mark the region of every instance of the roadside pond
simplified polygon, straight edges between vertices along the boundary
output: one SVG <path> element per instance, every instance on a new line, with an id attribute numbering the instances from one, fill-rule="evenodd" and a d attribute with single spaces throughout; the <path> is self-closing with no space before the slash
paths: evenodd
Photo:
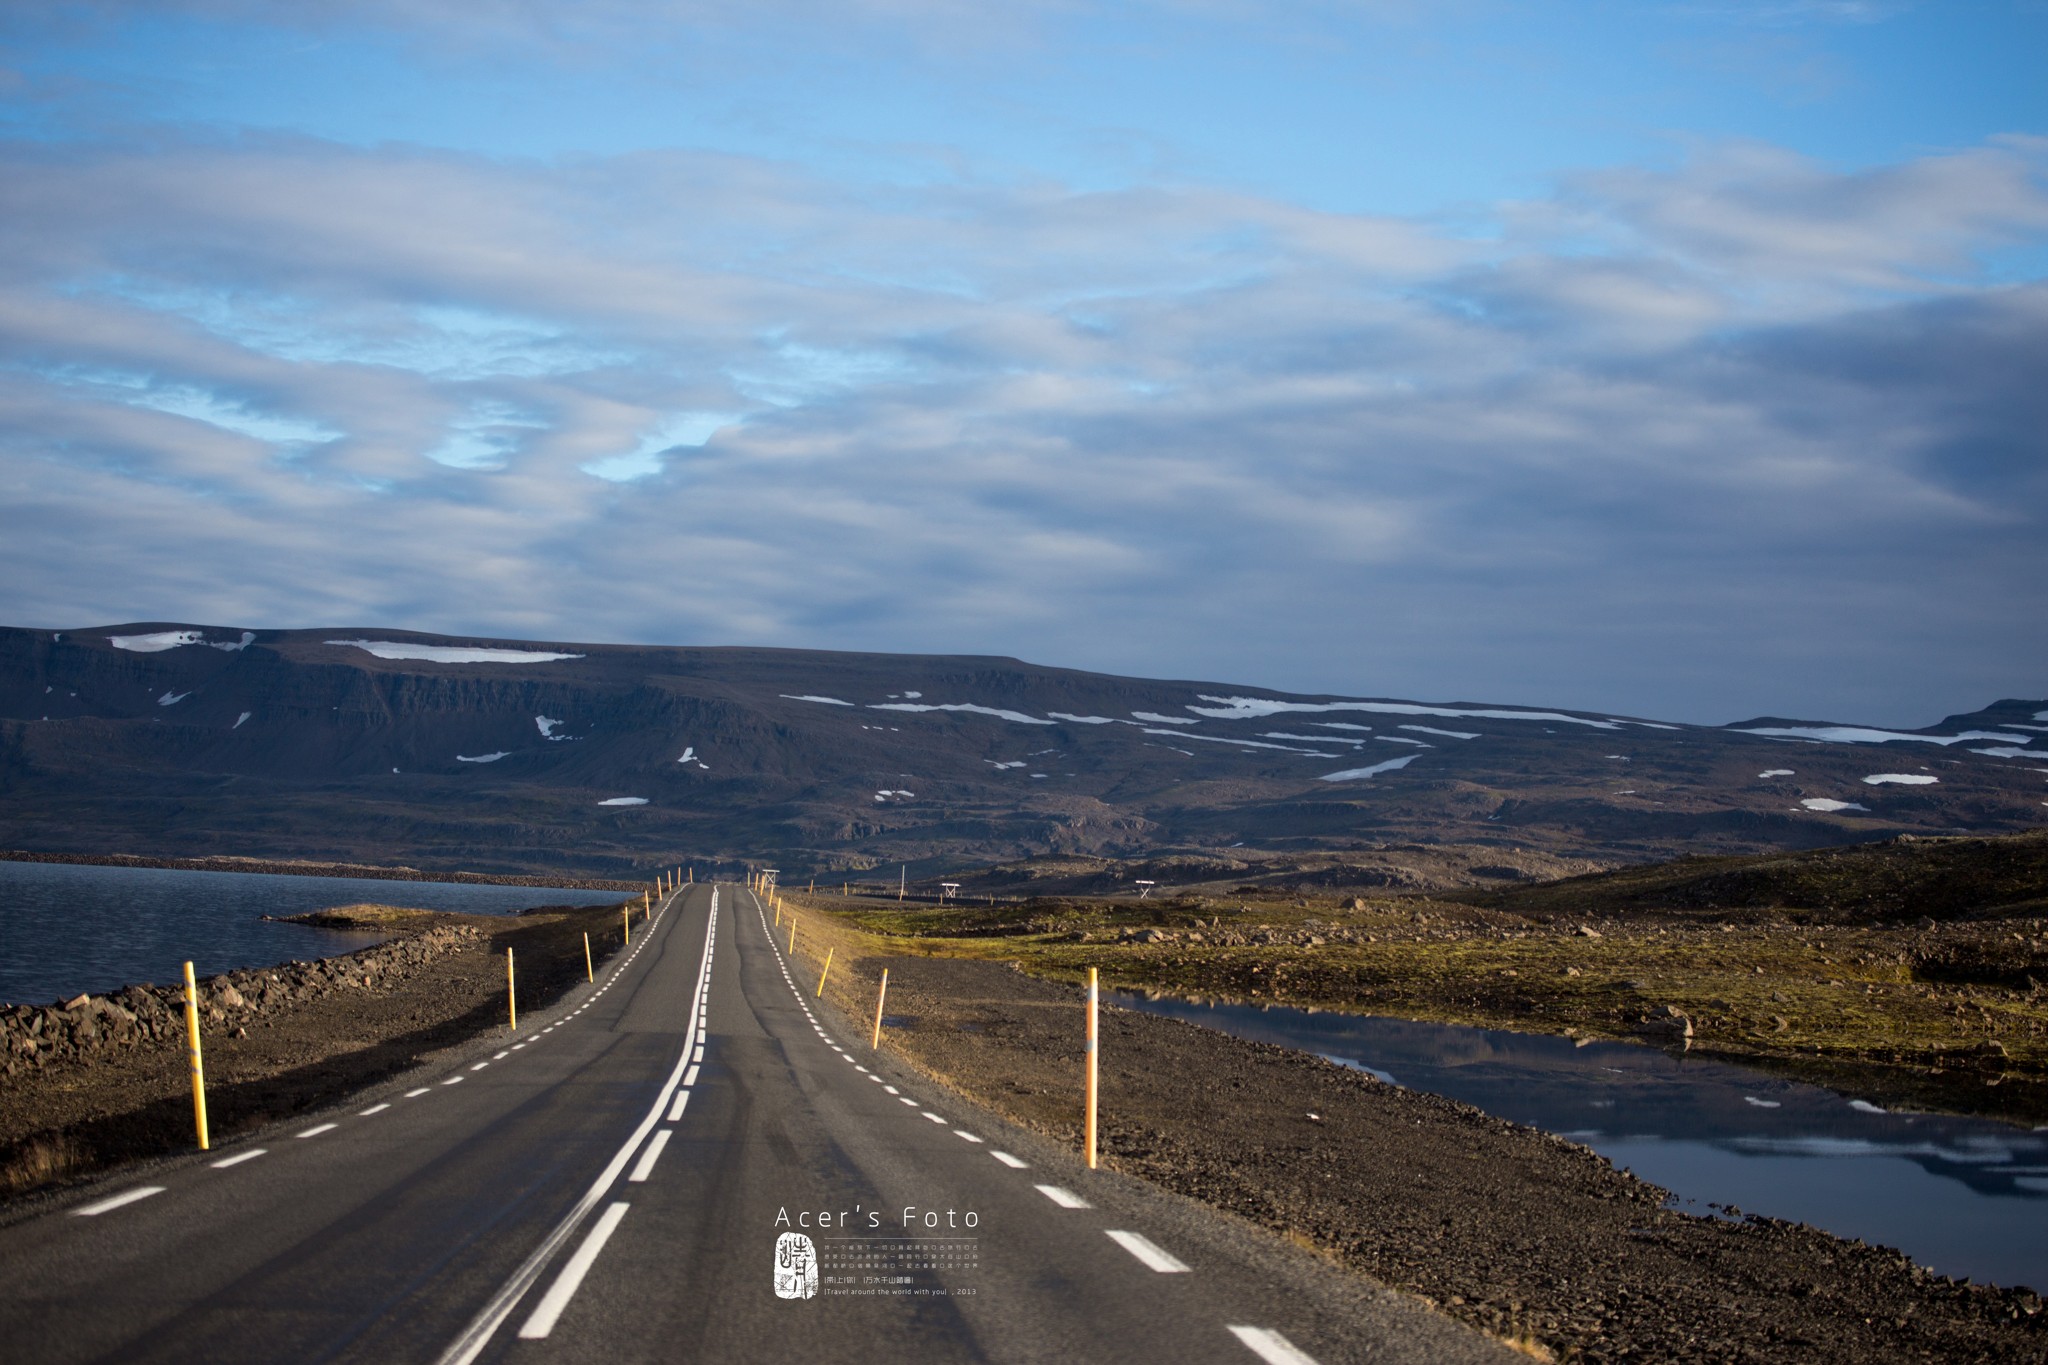
<path id="1" fill-rule="evenodd" d="M 1582 1142 L 1636 1175 L 1673 1192 L 1673 1207 L 1720 1216 L 1747 1213 L 1803 1222 L 1843 1237 L 1894 1247 L 1940 1274 L 2009 1286 L 2048 1287 L 2048 1129 L 2025 1130 L 1989 1120 L 1887 1111 L 1867 1101 L 1721 1062 L 1676 1055 L 1648 1047 L 1279 1007 L 1236 1006 L 1105 991 L 1104 999 L 1121 1007 L 1193 1022 L 1243 1039 L 1307 1051 L 1396 1084 L 1455 1098 L 1500 1117 Z"/>

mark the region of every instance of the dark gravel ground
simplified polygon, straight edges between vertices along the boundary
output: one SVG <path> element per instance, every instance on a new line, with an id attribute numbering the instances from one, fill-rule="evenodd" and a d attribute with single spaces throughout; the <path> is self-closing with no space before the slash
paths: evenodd
<path id="1" fill-rule="evenodd" d="M 1941 1279 L 1894 1252 L 1774 1219 L 1709 1219 L 1663 1209 L 1666 1191 L 1619 1172 L 1589 1149 L 1443 1098 L 1391 1086 L 1302 1053 L 1246 1042 L 1178 1021 L 1105 1008 L 1100 1027 L 1103 1161 L 1312 1245 L 1344 1264 L 1549 1358 L 1595 1362 L 2048 1362 L 2048 1317 L 2037 1294 Z M 880 968 L 891 969 L 885 1044 L 972 1099 L 1061 1141 L 1081 1143 L 1082 1007 L 1079 992 L 996 963 L 953 959 L 869 958 L 838 979 L 842 1005 L 870 1012 Z"/>

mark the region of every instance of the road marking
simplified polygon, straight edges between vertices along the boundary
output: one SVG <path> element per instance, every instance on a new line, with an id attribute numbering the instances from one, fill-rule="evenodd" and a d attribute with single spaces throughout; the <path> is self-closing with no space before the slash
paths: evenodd
<path id="1" fill-rule="evenodd" d="M 872 1082 L 878 1084 L 883 1084 L 882 1078 L 872 1073 L 868 1073 L 868 1079 Z"/>
<path id="2" fill-rule="evenodd" d="M 577 1251 L 565 1265 L 533 1312 L 519 1330 L 518 1336 L 523 1339 L 542 1339 L 547 1337 L 579 1287 L 586 1274 L 630 1206 L 623 1202 L 615 1202 L 605 1211 Z"/>
<path id="3" fill-rule="evenodd" d="M 550 1260 L 609 1191 L 637 1149 L 657 1123 L 679 1084 L 694 1084 L 695 1067 L 684 1077 L 685 1061 L 698 1033 L 693 1021 L 684 1039 L 682 1056 L 656 1096 L 652 1108 L 577 1203 L 440 1356 L 436 1365 L 469 1365 L 485 1350 L 494 1334 L 541 1275 Z M 719 894 L 714 888 L 705 945 L 693 998 L 702 1001 L 708 992 Z M 528 1327 L 541 1317 L 538 1309 Z"/>
<path id="4" fill-rule="evenodd" d="M 365 1110 L 360 1112 L 359 1116 L 366 1117 L 371 1116 L 384 1111 L 390 1108 L 390 1104 L 387 1102 L 375 1105 Z"/>
<path id="5" fill-rule="evenodd" d="M 1269 1365 L 1317 1365 L 1316 1361 L 1291 1343 L 1284 1335 L 1272 1329 L 1243 1325 L 1229 1325 L 1228 1330 Z"/>
<path id="6" fill-rule="evenodd" d="M 495 1054 L 492 1060 L 502 1060 L 509 1056 L 509 1049 Z"/>
<path id="7" fill-rule="evenodd" d="M 954 1129 L 955 1135 L 972 1143 L 981 1144 L 984 1140 L 978 1136 L 964 1130 L 958 1129 Z"/>
<path id="8" fill-rule="evenodd" d="M 1035 1185 L 1038 1191 L 1058 1206 L 1065 1209 L 1088 1209 L 1092 1207 L 1087 1201 L 1069 1191 L 1057 1186 L 1047 1185 Z"/>
<path id="9" fill-rule="evenodd" d="M 512 1051 L 522 1050 L 528 1045 L 522 1042 L 513 1046 Z"/>
<path id="10" fill-rule="evenodd" d="M 472 1072 L 479 1071 L 486 1068 L 490 1064 L 489 1061 L 482 1061 L 468 1068 Z"/>
<path id="11" fill-rule="evenodd" d="M 919 1103 L 915 1099 L 908 1097 L 903 1097 L 899 1096 L 899 1102 L 908 1106 L 915 1107 Z"/>
<path id="12" fill-rule="evenodd" d="M 414 1098 L 429 1092 L 430 1087 L 420 1087 L 407 1092 L 402 1098 Z"/>
<path id="13" fill-rule="evenodd" d="M 267 1149 L 256 1148 L 247 1150 L 209 1164 L 215 1169 L 224 1169 L 237 1165 L 265 1154 Z"/>
<path id="14" fill-rule="evenodd" d="M 674 1122 L 680 1119 L 683 1114 L 691 1093 L 689 1089 L 682 1089 L 677 1092 L 676 1097 L 668 1113 L 668 1121 Z"/>
<path id="15" fill-rule="evenodd" d="M 460 1075 L 456 1075 L 446 1079 L 441 1083 L 444 1087 L 460 1083 L 466 1078 Z"/>
<path id="16" fill-rule="evenodd" d="M 695 1063 L 701 1063 L 704 1055 L 705 1050 L 704 1046 L 700 1042 L 694 1050 L 692 1060 Z"/>
<path id="17" fill-rule="evenodd" d="M 900 1093 L 897 1088 L 892 1085 L 884 1085 L 885 1092 L 893 1096 Z"/>
<path id="18" fill-rule="evenodd" d="M 693 1087 L 697 1080 L 699 1069 L 698 1065 L 691 1065 L 685 1074 L 682 1083 L 684 1087 Z"/>
<path id="19" fill-rule="evenodd" d="M 315 1137 L 337 1128 L 339 1124 L 328 1122 L 305 1130 L 295 1135 L 301 1139 Z"/>
<path id="20" fill-rule="evenodd" d="M 92 1217 L 163 1192 L 166 1187 L 156 1186 L 139 1186 L 74 1210 L 74 1215 Z"/>
<path id="21" fill-rule="evenodd" d="M 948 1120 L 934 1113 L 927 1111 L 923 1111 L 921 1116 L 928 1120 L 941 1125 L 946 1125 Z"/>
<path id="22" fill-rule="evenodd" d="M 638 1183 L 645 1182 L 674 1130 L 667 1128 L 658 1130 L 642 1154 L 640 1159 L 628 1177 L 629 1182 Z"/>
<path id="23" fill-rule="evenodd" d="M 1029 1169 L 1027 1163 L 1005 1152 L 997 1150 L 992 1150 L 991 1155 L 1004 1165 L 1013 1169 Z"/>
<path id="24" fill-rule="evenodd" d="M 1189 1273 L 1190 1267 L 1136 1232 L 1110 1230 L 1106 1234 L 1147 1267 L 1157 1273 Z"/>

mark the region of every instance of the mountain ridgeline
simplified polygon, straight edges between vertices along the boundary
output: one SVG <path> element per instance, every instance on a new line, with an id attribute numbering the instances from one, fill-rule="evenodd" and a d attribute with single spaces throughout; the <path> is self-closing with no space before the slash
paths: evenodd
<path id="1" fill-rule="evenodd" d="M 513 642 L 359 628 L 281 631 L 142 623 L 75 631 L 0 629 L 0 843 L 26 851 L 185 857 L 227 854 L 509 873 L 626 877 L 662 865 L 774 856 L 788 878 L 942 874 L 978 864 L 1074 854 L 1130 859 L 1181 850 L 1228 858 L 1233 848 L 1339 857 L 1419 844 L 1476 880 L 1547 876 L 1692 852 L 1765 852 L 1917 834 L 2009 833 L 2043 826 L 2048 701 L 2005 701 L 1913 733 L 1769 718 L 1712 728 L 1513 704 L 1290 695 L 1238 684 L 1128 679 L 985 657 Z"/>

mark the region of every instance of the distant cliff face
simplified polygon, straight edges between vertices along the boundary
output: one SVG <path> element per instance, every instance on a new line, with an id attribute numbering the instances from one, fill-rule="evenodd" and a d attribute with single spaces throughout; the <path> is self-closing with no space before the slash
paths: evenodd
<path id="1" fill-rule="evenodd" d="M 369 629 L 262 631 L 152 623 L 59 632 L 0 629 L 0 845 L 46 851 L 330 858 L 452 869 L 625 875 L 687 858 L 776 856 L 792 874 L 907 863 L 926 870 L 1057 852 L 1133 855 L 1166 847 L 1342 849 L 1394 840 L 1455 842 L 1619 861 L 1690 851 L 1755 851 L 1915 833 L 2036 829 L 2047 815 L 2048 701 L 2007 701 L 1911 735 L 1768 718 L 1725 728 L 1683 726 L 1526 706 L 1285 695 L 1239 685 L 1124 679 L 988 658 L 480 641 Z"/>

